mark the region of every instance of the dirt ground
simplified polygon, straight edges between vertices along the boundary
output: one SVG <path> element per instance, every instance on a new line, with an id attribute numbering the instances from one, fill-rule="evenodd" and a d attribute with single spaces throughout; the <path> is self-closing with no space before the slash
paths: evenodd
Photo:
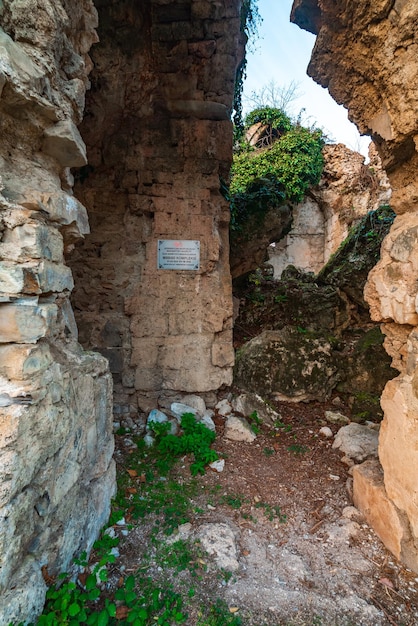
<path id="1" fill-rule="evenodd" d="M 214 447 L 225 460 L 224 470 L 220 473 L 209 471 L 199 479 L 201 491 L 192 497 L 194 513 L 187 527 L 188 536 L 193 538 L 204 524 L 226 524 L 232 532 L 235 541 L 238 570 L 220 573 L 210 556 L 200 556 L 205 572 L 197 584 L 200 601 L 211 603 L 215 596 L 224 600 L 231 613 L 241 617 L 242 624 L 250 626 L 308 625 L 313 626 L 413 626 L 418 624 L 418 575 L 403 568 L 385 548 L 351 503 L 349 468 L 340 461 L 341 454 L 332 448 L 333 438 L 326 439 L 318 433 L 325 424 L 324 411 L 335 406 L 316 403 L 302 404 L 281 403 L 277 407 L 281 423 L 275 427 L 262 425 L 254 443 L 230 441 L 223 437 L 223 417 L 216 418 L 217 436 Z M 183 575 L 155 563 L 150 555 L 150 527 L 139 519 L 121 543 L 115 576 L 144 567 L 144 554 L 148 551 L 146 566 L 150 575 L 172 577 L 175 587 Z M 116 458 L 122 471 L 129 453 L 124 437 L 118 437 L 119 447 Z M 189 466 L 185 460 L 179 465 L 178 478 L 180 483 L 190 477 Z M 187 625 L 196 626 L 199 619 L 191 606 Z M 340 426 L 329 425 L 335 434 Z"/>

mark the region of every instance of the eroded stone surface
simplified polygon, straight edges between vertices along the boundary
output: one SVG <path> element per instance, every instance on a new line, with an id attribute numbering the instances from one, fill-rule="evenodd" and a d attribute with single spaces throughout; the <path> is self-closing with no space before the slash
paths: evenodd
<path id="1" fill-rule="evenodd" d="M 417 313 L 416 252 L 417 233 L 416 208 L 418 197 L 417 167 L 418 157 L 417 146 L 418 124 L 415 112 L 418 106 L 415 85 L 418 68 L 415 41 L 418 18 L 418 5 L 404 2 L 341 3 L 330 0 L 296 0 L 292 17 L 302 26 L 306 26 L 318 34 L 308 73 L 331 92 L 334 98 L 348 108 L 350 119 L 356 123 L 362 133 L 370 133 L 375 141 L 393 191 L 391 203 L 398 216 L 382 248 L 381 259 L 370 275 L 365 294 L 374 320 L 384 322 L 386 333 L 385 346 L 401 374 L 387 385 L 382 398 L 382 404 L 385 414 L 381 430 L 379 453 L 384 475 L 384 497 L 388 499 L 391 510 L 396 506 L 407 530 L 402 543 L 409 548 L 391 547 L 397 556 L 418 572 L 418 510 L 416 506 L 416 414 L 415 380 L 417 367 L 415 327 L 418 323 Z M 384 524 L 396 530 L 396 523 L 387 507 L 381 510 Z M 365 489 L 371 504 L 376 490 L 371 476 L 369 490 Z M 371 508 L 364 501 L 363 508 Z M 378 528 L 378 521 L 371 521 Z"/>
<path id="2" fill-rule="evenodd" d="M 268 248 L 269 263 L 273 265 L 275 276 L 279 278 L 287 265 L 291 264 L 303 270 L 318 273 L 347 236 L 351 227 L 357 224 L 366 213 L 389 203 L 391 195 L 391 190 L 386 174 L 382 169 L 380 159 L 373 144 L 370 149 L 370 162 L 365 165 L 363 156 L 341 144 L 327 144 L 323 148 L 324 168 L 319 184 L 309 190 L 309 195 L 299 204 L 292 208 L 292 226 L 290 232 L 273 247 Z"/>
<path id="3" fill-rule="evenodd" d="M 238 354 L 234 375 L 235 384 L 240 388 L 260 394 L 265 398 L 274 397 L 275 399 L 291 401 L 323 400 L 329 397 L 339 377 L 338 368 L 338 357 L 333 351 L 331 344 L 320 334 L 299 332 L 296 328 L 287 327 L 279 331 L 265 331 L 242 347 Z"/>
<path id="4" fill-rule="evenodd" d="M 64 250 L 89 231 L 86 208 L 72 195 L 73 179 L 68 167 L 84 164 L 83 143 L 76 127 L 81 118 L 91 62 L 88 56 L 89 47 L 96 39 L 97 15 L 91 0 L 46 2 L 4 0 L 0 8 L 0 165 L 0 235 L 0 548 L 2 563 L 0 574 L 0 624 L 35 622 L 43 607 L 46 588 L 41 568 L 45 566 L 52 577 L 70 569 L 74 556 L 85 550 L 89 551 L 108 515 L 115 482 L 112 428 L 112 383 L 107 361 L 97 354 L 84 353 L 77 341 L 77 332 L 69 299 L 73 284 L 72 273 L 65 263 Z"/>

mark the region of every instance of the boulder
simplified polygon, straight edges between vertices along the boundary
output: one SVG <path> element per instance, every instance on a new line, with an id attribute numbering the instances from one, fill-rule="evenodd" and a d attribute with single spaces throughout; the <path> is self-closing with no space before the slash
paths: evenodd
<path id="1" fill-rule="evenodd" d="M 338 432 L 333 443 L 333 448 L 337 448 L 341 451 L 348 457 L 355 460 L 360 463 L 370 457 L 377 457 L 378 453 L 378 446 L 379 432 L 367 426 L 355 423 L 352 423 L 342 427 Z"/>
<path id="2" fill-rule="evenodd" d="M 331 342 L 319 334 L 287 327 L 280 331 L 265 331 L 242 347 L 238 352 L 235 370 L 235 384 L 243 389 L 257 393 L 264 397 L 290 401 L 307 401 L 314 400 L 323 401 L 329 398 L 339 378 L 339 355 L 333 349 Z"/>
<path id="3" fill-rule="evenodd" d="M 245 420 L 234 415 L 230 415 L 226 421 L 224 434 L 225 438 L 235 441 L 241 441 L 250 443 L 253 442 L 256 437 L 256 435 L 252 430 L 249 424 Z"/>
<path id="4" fill-rule="evenodd" d="M 234 410 L 248 416 L 256 411 L 257 415 L 261 422 L 267 422 L 271 424 L 280 419 L 280 415 L 270 406 L 264 401 L 262 397 L 254 393 L 243 393 L 232 400 Z"/>

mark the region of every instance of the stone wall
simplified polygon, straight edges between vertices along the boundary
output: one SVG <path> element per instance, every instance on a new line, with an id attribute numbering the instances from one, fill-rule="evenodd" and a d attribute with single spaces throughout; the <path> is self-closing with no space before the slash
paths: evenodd
<path id="1" fill-rule="evenodd" d="M 42 610 L 46 588 L 42 572 L 53 576 L 69 567 L 75 554 L 89 549 L 108 516 L 110 499 L 114 489 L 114 476 L 111 401 L 112 384 L 107 362 L 101 355 L 84 352 L 77 342 L 77 331 L 69 299 L 73 284 L 72 273 L 65 263 L 64 250 L 89 231 L 86 209 L 73 196 L 70 168 L 86 164 L 85 147 L 77 128 L 82 116 L 90 66 L 88 51 L 96 36 L 97 14 L 90 0 L 3 0 L 0 8 L 0 334 L 0 625 L 32 619 Z"/>
<path id="2" fill-rule="evenodd" d="M 390 202 L 391 190 L 386 174 L 382 169 L 381 162 L 373 143 L 370 149 L 369 162 L 365 165 L 365 157 L 341 144 L 327 144 L 324 148 L 324 169 L 318 186 L 311 188 L 303 201 L 292 208 L 292 226 L 290 232 L 273 247 L 269 247 L 269 262 L 274 268 L 275 277 L 280 278 L 282 271 L 290 264 L 306 271 L 318 273 L 347 236 L 350 228 L 357 223 L 366 213 Z"/>
<path id="3" fill-rule="evenodd" d="M 227 177 L 232 153 L 232 126 L 230 120 L 235 73 L 245 43 L 240 28 L 240 0 L 221 3 L 205 0 L 168 3 L 162 0 L 134 1 L 101 0 L 98 4 L 100 44 L 93 49 L 92 88 L 87 97 L 86 117 L 80 129 L 87 144 L 89 163 L 77 176 L 76 193 L 88 209 L 92 233 L 73 253 L 71 261 L 76 286 L 72 296 L 82 345 L 98 350 L 109 359 L 115 385 L 115 414 L 137 420 L 139 411 L 154 407 L 165 395 L 189 391 L 205 393 L 231 383 L 233 358 L 232 339 L 232 302 L 230 278 L 228 233 L 229 209 L 220 192 L 220 177 Z M 157 240 L 193 240 L 201 242 L 200 269 L 176 271 L 157 268 Z"/>
<path id="4" fill-rule="evenodd" d="M 374 320 L 382 323 L 386 338 L 385 346 L 400 372 L 399 376 L 387 384 L 382 397 L 384 413 L 379 446 L 380 466 L 367 463 L 354 470 L 354 492 L 356 501 L 389 549 L 408 566 L 418 572 L 418 387 L 416 383 L 418 376 L 418 290 L 416 278 L 418 263 L 418 221 L 417 217 L 418 183 L 417 171 L 418 95 L 416 88 L 418 61 L 416 53 L 418 26 L 418 4 L 400 0 L 369 0 L 361 3 L 329 0 L 296 0 L 293 6 L 292 19 L 318 35 L 308 73 L 323 86 L 328 88 L 333 97 L 348 108 L 349 116 L 363 133 L 371 134 L 380 154 L 393 191 L 391 203 L 398 216 L 382 248 L 381 260 L 370 274 L 365 293 Z"/>

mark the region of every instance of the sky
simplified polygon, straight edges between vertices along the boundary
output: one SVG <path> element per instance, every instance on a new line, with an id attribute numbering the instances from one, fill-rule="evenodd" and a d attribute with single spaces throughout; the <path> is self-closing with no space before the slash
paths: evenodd
<path id="1" fill-rule="evenodd" d="M 293 82 L 297 83 L 300 97 L 291 104 L 290 113 L 296 117 L 303 108 L 302 124 L 310 126 L 314 124 L 323 130 L 332 141 L 344 143 L 350 148 L 367 156 L 367 148 L 370 141 L 369 137 L 360 137 L 356 127 L 347 119 L 347 111 L 333 100 L 328 91 L 315 83 L 306 73 L 312 50 L 315 40 L 315 36 L 290 23 L 292 0 L 258 0 L 259 12 L 263 20 L 258 29 L 258 39 L 247 51 L 247 77 L 244 84 L 244 112 L 251 110 L 251 105 L 246 99 L 253 91 L 258 92 L 272 81 L 280 88 L 287 87 Z"/>

